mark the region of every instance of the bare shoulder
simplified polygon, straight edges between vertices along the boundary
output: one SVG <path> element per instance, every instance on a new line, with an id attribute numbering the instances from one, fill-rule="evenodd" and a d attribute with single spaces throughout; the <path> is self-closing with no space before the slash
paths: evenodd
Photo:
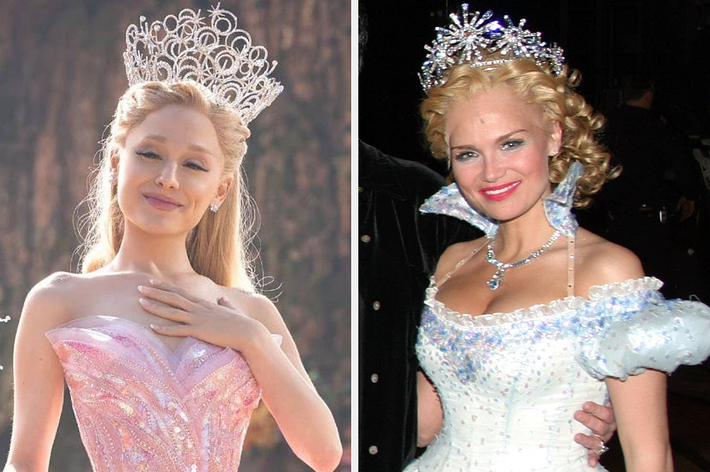
<path id="1" fill-rule="evenodd" d="M 439 279 L 452 270 L 462 260 L 469 256 L 474 251 L 481 248 L 483 244 L 487 241 L 487 238 L 483 237 L 474 240 L 453 244 L 446 249 L 440 258 L 436 270 L 436 279 Z"/>
<path id="2" fill-rule="evenodd" d="M 72 302 L 81 291 L 81 286 L 85 284 L 85 280 L 81 275 L 64 272 L 55 272 L 36 284 L 27 295 L 24 305 L 21 318 L 23 324 L 30 324 L 45 327 L 49 329 L 69 320 L 72 312 Z"/>
<path id="3" fill-rule="evenodd" d="M 282 317 L 275 305 L 268 297 L 254 292 L 248 292 L 238 288 L 232 287 L 224 289 L 227 291 L 226 296 L 234 305 L 242 309 L 246 315 L 262 323 L 273 333 L 280 333 L 284 324 Z"/>
<path id="4" fill-rule="evenodd" d="M 643 267 L 638 257 L 631 251 L 607 240 L 584 229 L 580 229 L 577 238 L 577 254 L 576 275 L 577 285 L 581 292 L 586 293 L 589 287 L 596 285 L 602 285 L 640 278 L 644 277 Z"/>

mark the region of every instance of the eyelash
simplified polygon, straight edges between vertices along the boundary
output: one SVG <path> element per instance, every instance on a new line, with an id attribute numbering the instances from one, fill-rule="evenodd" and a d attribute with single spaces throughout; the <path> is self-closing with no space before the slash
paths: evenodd
<path id="1" fill-rule="evenodd" d="M 159 159 L 159 155 L 151 151 L 137 151 L 136 154 L 144 158 L 149 159 Z M 194 162 L 186 162 L 185 166 L 191 169 L 200 171 L 204 172 L 208 172 L 208 170 L 202 166 Z"/>
<path id="2" fill-rule="evenodd" d="M 505 142 L 502 146 L 503 150 L 511 150 L 516 149 L 523 145 L 525 141 L 518 139 L 520 140 L 510 140 Z"/>
<path id="3" fill-rule="evenodd" d="M 510 140 L 503 143 L 500 147 L 505 151 L 509 151 L 514 150 L 520 147 L 524 144 L 524 140 L 520 139 Z M 454 160 L 463 161 L 475 158 L 479 156 L 477 152 L 470 150 L 465 150 L 467 151 L 462 151 L 454 155 Z"/>
<path id="4" fill-rule="evenodd" d="M 478 154 L 474 151 L 466 150 L 468 151 L 462 151 L 454 155 L 454 160 L 459 161 L 463 161 L 471 159 L 478 157 Z"/>

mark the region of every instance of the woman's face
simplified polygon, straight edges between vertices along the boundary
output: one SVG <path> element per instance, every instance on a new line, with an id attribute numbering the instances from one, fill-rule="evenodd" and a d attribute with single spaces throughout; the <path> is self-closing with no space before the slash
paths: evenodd
<path id="1" fill-rule="evenodd" d="M 144 121 L 130 129 L 126 137 L 126 143 L 116 163 L 118 202 L 127 224 L 132 224 L 146 232 L 154 234 L 177 234 L 186 233 L 196 226 L 211 203 L 221 204 L 232 180 L 223 176 L 224 159 L 214 127 L 205 115 L 189 107 L 180 105 L 168 105 L 148 115 Z"/>
<path id="2" fill-rule="evenodd" d="M 487 92 L 480 92 L 452 105 L 446 116 L 446 136 L 452 168 L 456 182 L 467 201 L 478 210 L 501 222 L 509 221 L 524 215 L 541 202 L 541 197 L 550 192 L 548 158 L 559 151 L 561 140 L 561 129 L 559 125 L 550 123 L 545 119 L 539 106 L 523 103 L 508 86 L 502 86 Z"/>

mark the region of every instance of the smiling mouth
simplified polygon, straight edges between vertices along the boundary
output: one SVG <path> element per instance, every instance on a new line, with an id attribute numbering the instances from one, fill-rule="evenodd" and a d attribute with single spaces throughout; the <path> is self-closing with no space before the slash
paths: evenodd
<path id="1" fill-rule="evenodd" d="M 181 207 L 182 205 L 168 198 L 153 194 L 144 194 L 143 196 L 148 204 L 153 207 L 160 210 L 173 210 Z"/>
<path id="2" fill-rule="evenodd" d="M 479 193 L 485 197 L 491 200 L 499 201 L 505 199 L 515 191 L 519 185 L 520 185 L 521 181 L 516 181 L 511 183 L 500 186 L 494 187 L 490 187 L 479 190 Z"/>

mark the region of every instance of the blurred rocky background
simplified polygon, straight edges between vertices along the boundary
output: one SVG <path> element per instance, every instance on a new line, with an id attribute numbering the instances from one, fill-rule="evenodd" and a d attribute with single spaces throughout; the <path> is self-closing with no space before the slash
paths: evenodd
<path id="1" fill-rule="evenodd" d="M 334 412 L 346 451 L 341 470 L 349 470 L 350 402 L 350 2 L 346 0 L 241 0 L 222 2 L 221 6 L 237 14 L 240 26 L 251 33 L 254 43 L 268 47 L 269 57 L 279 62 L 275 75 L 285 86 L 283 95 L 253 123 L 245 165 L 250 190 L 261 212 L 261 227 L 256 244 L 260 251 L 264 293 L 276 301 L 299 347 L 303 360 L 321 394 Z M 191 0 L 1 0 L 0 5 L 0 314 L 13 316 L 10 323 L 1 327 L 0 361 L 6 368 L 0 372 L 0 459 L 4 463 L 9 442 L 12 411 L 12 352 L 14 335 L 25 294 L 38 281 L 53 271 L 76 270 L 78 259 L 74 252 L 80 240 L 75 229 L 91 169 L 98 158 L 99 142 L 120 96 L 127 87 L 122 59 L 126 27 L 143 15 L 151 20 L 178 13 L 182 8 L 209 10 L 210 2 Z M 266 411 L 258 412 L 249 434 L 242 469 L 248 471 L 304 471 L 309 469 L 294 457 Z M 52 456 L 50 471 L 81 472 L 90 470 L 77 430 L 67 394 L 63 415 Z"/>

